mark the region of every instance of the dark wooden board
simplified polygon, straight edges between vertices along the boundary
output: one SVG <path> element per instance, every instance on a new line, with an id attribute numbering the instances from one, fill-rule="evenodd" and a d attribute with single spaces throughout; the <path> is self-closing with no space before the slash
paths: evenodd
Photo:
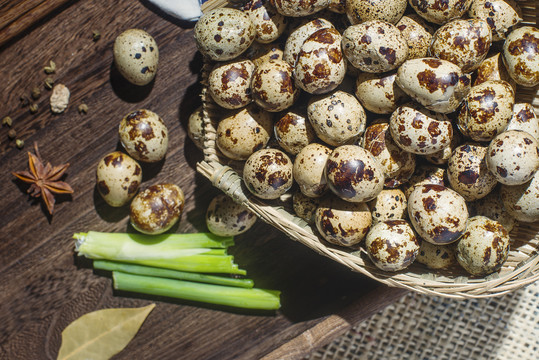
<path id="1" fill-rule="evenodd" d="M 21 151 L 7 137 L 8 127 L 0 128 L 0 359 L 54 359 L 61 343 L 61 332 L 69 323 L 85 313 L 102 308 L 142 306 L 155 301 L 157 305 L 133 341 L 116 359 L 217 359 L 273 357 L 299 358 L 315 347 L 329 341 L 350 326 L 402 295 L 403 291 L 386 288 L 329 260 L 294 242 L 266 224 L 260 222 L 246 234 L 237 237 L 237 244 L 231 251 L 258 286 L 282 290 L 282 309 L 275 313 L 257 313 L 113 292 L 110 278 L 93 272 L 88 262 L 74 256 L 72 234 L 81 231 L 128 231 L 128 209 L 108 207 L 95 191 L 95 167 L 102 156 L 119 148 L 117 126 L 124 115 L 141 107 L 156 111 L 166 121 L 170 135 L 170 147 L 165 161 L 153 166 L 143 166 L 143 186 L 161 182 L 176 182 L 186 193 L 186 208 L 176 232 L 205 231 L 204 214 L 209 201 L 220 192 L 195 171 L 196 162 L 202 159 L 201 153 L 186 136 L 185 128 L 188 116 L 199 104 L 201 57 L 197 54 L 191 27 L 161 16 L 143 1 L 77 1 L 61 8 L 1 47 L 0 119 L 8 115 L 13 119 L 13 128 L 26 145 Z M 137 88 L 125 83 L 112 64 L 112 44 L 119 32 L 134 27 L 144 29 L 154 36 L 159 46 L 160 60 L 157 78 L 149 87 Z M 39 201 L 32 200 L 25 194 L 26 186 L 14 180 L 11 171 L 27 169 L 27 154 L 38 141 L 43 158 L 55 164 L 70 162 L 66 179 L 76 191 L 72 196 L 59 197 L 54 217 L 48 217 Z M 42 71 L 51 59 L 57 64 L 57 72 L 51 76 L 71 90 L 70 104 L 64 114 L 54 115 L 49 110 L 49 93 L 42 85 L 47 75 Z M 28 96 L 34 86 L 40 86 L 43 95 L 36 101 L 40 109 L 33 115 L 19 104 L 19 96 Z M 88 114 L 79 114 L 76 107 L 83 102 L 89 106 Z M 92 30 L 100 30 L 102 38 L 95 43 L 92 39 Z M 306 333 L 312 334 L 310 341 L 301 340 Z"/>

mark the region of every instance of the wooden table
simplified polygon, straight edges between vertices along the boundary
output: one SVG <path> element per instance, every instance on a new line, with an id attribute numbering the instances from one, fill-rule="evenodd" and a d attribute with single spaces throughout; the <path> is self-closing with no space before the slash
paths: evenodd
<path id="1" fill-rule="evenodd" d="M 6 20 L 6 13 L 18 28 L 0 26 L 0 60 L 0 118 L 10 115 L 18 137 L 26 143 L 21 151 L 8 138 L 8 126 L 0 129 L 0 297 L 0 359 L 55 359 L 61 341 L 61 332 L 68 324 L 85 313 L 104 308 L 142 306 L 155 301 L 157 305 L 131 343 L 116 359 L 211 359 L 300 358 L 402 295 L 404 291 L 384 287 L 295 243 L 268 225 L 260 222 L 246 234 L 238 237 L 232 253 L 258 287 L 282 290 L 282 309 L 275 313 L 262 314 L 157 298 L 113 293 L 110 278 L 94 274 L 90 265 L 74 255 L 72 233 L 91 230 L 123 232 L 128 230 L 128 208 L 110 208 L 95 190 L 95 168 L 101 157 L 121 147 L 118 141 L 117 126 L 124 115 L 140 107 L 156 111 L 166 122 L 170 135 L 170 147 L 165 161 L 155 166 L 144 166 L 143 186 L 161 182 L 174 182 L 181 186 L 186 195 L 186 207 L 177 232 L 205 231 L 204 214 L 209 202 L 219 191 L 195 171 L 196 162 L 202 159 L 201 153 L 186 136 L 187 118 L 199 104 L 201 58 L 196 49 L 191 26 L 162 16 L 144 1 L 51 1 L 49 11 L 37 10 L 44 2 L 27 0 L 23 18 L 6 12 L 18 1 L 0 1 L 0 19 Z M 157 78 L 151 86 L 139 88 L 127 84 L 113 67 L 112 45 L 116 35 L 129 28 L 141 28 L 153 35 L 159 45 L 160 61 Z M 59 196 L 54 217 L 47 216 L 41 202 L 30 199 L 25 193 L 27 187 L 14 179 L 10 172 L 27 169 L 27 154 L 38 141 L 42 157 L 55 164 L 70 162 L 66 180 L 75 190 L 73 196 Z M 53 115 L 49 108 L 50 92 L 43 88 L 44 70 L 50 59 L 56 63 L 55 81 L 66 85 L 71 91 L 70 105 L 63 114 Z M 19 96 L 29 96 L 34 85 L 42 90 L 36 114 L 30 114 L 28 107 L 20 107 Z M 82 103 L 88 104 L 88 114 L 79 114 L 77 108 Z M 101 40 L 92 41 L 92 30 L 101 32 Z"/>

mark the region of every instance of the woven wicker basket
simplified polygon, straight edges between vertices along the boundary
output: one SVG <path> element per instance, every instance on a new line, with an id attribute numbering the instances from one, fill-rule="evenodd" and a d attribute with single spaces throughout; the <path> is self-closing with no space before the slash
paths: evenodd
<path id="1" fill-rule="evenodd" d="M 503 295 L 529 284 L 539 279 L 539 223 L 520 224 L 510 233 L 512 240 L 509 256 L 503 267 L 499 271 L 484 278 L 469 277 L 462 272 L 441 273 L 430 270 L 420 264 L 413 264 L 405 270 L 395 273 L 384 272 L 373 265 L 363 248 L 360 256 L 353 255 L 341 248 L 332 247 L 322 240 L 304 220 L 296 216 L 285 201 L 264 201 L 251 195 L 244 185 L 242 179 L 236 170 L 242 165 L 224 158 L 216 148 L 216 129 L 218 120 L 222 113 L 222 109 L 214 103 L 206 88 L 206 80 L 212 65 L 209 61 L 205 61 L 202 77 L 203 90 L 201 95 L 203 102 L 203 111 L 205 124 L 204 147 L 204 160 L 197 165 L 197 171 L 206 177 L 218 188 L 237 202 L 243 204 L 263 220 L 280 230 L 292 239 L 301 243 L 313 250 L 340 263 L 354 271 L 358 272 L 389 286 L 405 288 L 419 293 L 442 296 L 457 299 L 490 297 Z M 537 9 L 538 1 L 517 1 L 523 10 L 525 24 L 537 25 Z M 516 102 L 530 102 L 539 111 L 539 91 L 535 89 L 518 88 Z M 227 0 L 207 1 L 203 6 L 203 11 L 227 5 Z"/>

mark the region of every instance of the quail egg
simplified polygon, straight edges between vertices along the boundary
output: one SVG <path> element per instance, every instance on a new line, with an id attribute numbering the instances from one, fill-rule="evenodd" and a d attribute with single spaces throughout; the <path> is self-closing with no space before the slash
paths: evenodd
<path id="1" fill-rule="evenodd" d="M 315 225 L 322 237 L 331 244 L 348 247 L 358 244 L 365 237 L 369 230 L 372 223 L 372 216 L 366 203 L 353 203 L 347 202 L 335 197 L 327 197 L 323 198 L 315 213 Z"/>
<path id="2" fill-rule="evenodd" d="M 237 203 L 227 195 L 221 194 L 212 199 L 206 211 L 206 224 L 210 232 L 219 236 L 235 236 L 243 233 L 250 229 L 255 223 L 257 219 L 256 215 L 243 205 Z"/>
<path id="3" fill-rule="evenodd" d="M 503 40 L 511 29 L 513 27 L 522 21 L 522 13 L 520 8 L 516 2 L 512 0 L 473 0 L 468 12 L 468 15 L 472 18 L 484 20 L 488 23 L 492 31 L 493 41 Z"/>
<path id="4" fill-rule="evenodd" d="M 468 211 L 464 198 L 455 191 L 440 185 L 427 184 L 415 186 L 408 199 L 408 209 L 409 217 L 414 228 L 423 240 L 436 244 L 448 244 L 458 240 L 466 229 L 466 222 L 468 218 Z"/>
<path id="5" fill-rule="evenodd" d="M 283 60 L 283 52 L 282 47 L 275 43 L 265 44 L 254 42 L 249 48 L 242 56 L 244 56 L 248 59 L 252 61 L 258 68 L 263 62 L 271 60 Z"/>
<path id="6" fill-rule="evenodd" d="M 200 52 L 211 59 L 217 61 L 223 61 L 230 60 L 235 58 L 247 50 L 253 42 L 256 36 L 256 29 L 248 14 L 232 8 L 217 8 L 204 13 L 197 22 L 194 29 L 194 34 L 197 46 Z"/>
<path id="7" fill-rule="evenodd" d="M 354 142 L 364 132 L 366 123 L 366 115 L 363 108 L 357 99 L 353 95 L 339 90 L 328 94 L 311 98 L 307 107 L 307 112 L 309 121 L 318 137 L 329 145 L 337 146 Z"/>
<path id="8" fill-rule="evenodd" d="M 382 20 L 394 24 L 403 16 L 407 6 L 407 0 L 346 0 L 346 5 L 345 10 L 350 23 L 353 25 L 372 20 Z"/>
<path id="9" fill-rule="evenodd" d="M 485 159 L 487 152 L 487 147 L 478 144 L 468 143 L 455 148 L 448 162 L 447 176 L 452 189 L 456 191 L 467 201 L 472 201 L 483 197 L 490 193 L 497 184 L 496 177 L 487 169 L 487 165 Z"/>
<path id="10" fill-rule="evenodd" d="M 204 107 L 200 106 L 189 116 L 187 128 L 187 133 L 188 137 L 192 140 L 196 147 L 201 150 L 204 148 L 204 123 L 203 108 Z"/>
<path id="11" fill-rule="evenodd" d="M 330 0 L 269 0 L 274 5 L 278 12 L 285 16 L 294 17 L 301 17 L 311 15 L 324 9 L 329 6 Z"/>
<path id="12" fill-rule="evenodd" d="M 327 9 L 333 12 L 340 14 L 344 14 L 346 11 L 346 0 L 330 0 L 330 2 Z"/>
<path id="13" fill-rule="evenodd" d="M 470 203 L 468 205 L 470 216 L 476 216 L 478 215 L 486 217 L 499 222 L 508 232 L 511 232 L 515 225 L 516 221 L 506 210 L 501 199 L 499 191 L 493 191 L 486 196 Z"/>
<path id="14" fill-rule="evenodd" d="M 271 114 L 253 105 L 250 105 L 221 120 L 217 127 L 217 135 L 216 144 L 218 149 L 227 157 L 234 160 L 245 160 L 254 152 L 265 147 L 269 140 L 273 129 L 273 122 Z"/>
<path id="15" fill-rule="evenodd" d="M 106 155 L 98 163 L 96 175 L 97 189 L 103 198 L 110 206 L 117 207 L 123 206 L 133 198 L 138 190 L 142 179 L 142 170 L 140 166 L 134 159 L 123 153 L 117 151 Z"/>
<path id="16" fill-rule="evenodd" d="M 537 171 L 531 180 L 524 184 L 514 186 L 502 185 L 500 193 L 503 204 L 508 213 L 518 221 L 529 223 L 539 221 L 539 171 Z"/>
<path id="17" fill-rule="evenodd" d="M 243 180 L 249 191 L 259 198 L 266 199 L 276 199 L 289 190 L 293 183 L 293 164 L 290 158 L 282 151 L 275 149 L 263 149 L 257 151 L 250 156 L 245 163 L 243 171 Z"/>
<path id="18" fill-rule="evenodd" d="M 508 257 L 510 239 L 507 232 L 500 223 L 482 216 L 477 216 L 469 218 L 466 230 L 458 243 L 456 257 L 459 264 L 469 273 L 476 276 L 484 276 L 499 270 Z"/>
<path id="19" fill-rule="evenodd" d="M 539 168 L 539 143 L 535 138 L 526 132 L 518 130 L 510 130 L 504 132 L 493 139 L 488 148 L 486 159 L 486 163 L 490 171 L 500 183 L 507 185 L 520 185 L 530 180 Z"/>
<path id="20" fill-rule="evenodd" d="M 409 100 L 408 96 L 395 84 L 396 72 L 377 74 L 362 72 L 357 76 L 355 94 L 363 106 L 368 110 L 377 114 L 391 114 L 400 105 Z"/>
<path id="21" fill-rule="evenodd" d="M 285 30 L 287 25 L 287 18 L 277 12 L 275 8 L 270 1 L 260 0 L 251 0 L 242 7 L 243 12 L 248 14 L 255 27 L 256 32 L 256 36 L 255 40 L 261 43 L 270 43 L 277 39 Z"/>
<path id="22" fill-rule="evenodd" d="M 253 101 L 251 93 L 251 81 L 255 70 L 255 66 L 253 62 L 249 60 L 241 60 L 223 63 L 219 63 L 213 68 L 208 77 L 208 89 L 211 96 L 218 105 L 227 109 L 236 109 L 244 107 Z"/>
<path id="23" fill-rule="evenodd" d="M 476 141 L 489 141 L 506 129 L 511 118 L 514 101 L 514 93 L 512 87 L 505 81 L 495 80 L 497 81 L 487 81 L 473 87 L 466 97 L 458 115 L 458 121 L 457 125 L 462 134 Z"/>
<path id="24" fill-rule="evenodd" d="M 288 153 L 292 155 L 296 155 L 307 145 L 315 141 L 316 137 L 316 134 L 310 123 L 301 110 L 297 109 L 297 110 L 288 111 L 275 123 L 274 128 L 275 137 L 280 146 Z"/>
<path id="25" fill-rule="evenodd" d="M 384 180 L 384 175 L 380 166 L 370 152 L 356 145 L 344 145 L 334 149 L 330 155 L 326 164 L 326 176 L 329 187 L 335 194 L 344 200 L 352 202 L 361 202 L 373 200 L 380 192 L 383 188 Z"/>
<path id="26" fill-rule="evenodd" d="M 371 211 L 373 223 L 375 224 L 382 221 L 404 219 L 407 213 L 407 200 L 404 193 L 399 189 L 383 189 L 374 200 L 370 201 L 368 205 Z"/>
<path id="27" fill-rule="evenodd" d="M 462 137 L 459 131 L 453 125 L 453 136 L 451 140 L 450 145 L 446 147 L 442 150 L 432 154 L 425 155 L 424 158 L 430 163 L 436 165 L 443 165 L 447 163 L 454 149 L 462 143 Z"/>
<path id="28" fill-rule="evenodd" d="M 160 234 L 170 229 L 179 219 L 182 213 L 184 206 L 184 194 L 180 187 L 174 184 L 156 184 L 148 187 L 135 196 L 130 206 L 130 223 L 136 230 L 145 234 Z"/>
<path id="29" fill-rule="evenodd" d="M 256 104 L 267 111 L 276 112 L 284 110 L 292 106 L 298 97 L 299 93 L 299 89 L 297 89 L 292 75 L 293 69 L 289 64 L 282 60 L 271 60 L 263 63 L 258 66 L 253 75 L 251 85 L 252 95 Z"/>
<path id="30" fill-rule="evenodd" d="M 429 25 L 420 17 L 416 14 L 410 14 L 402 17 L 396 24 L 396 26 L 406 40 L 408 47 L 408 59 L 422 58 L 427 57 L 428 51 L 434 32 L 433 28 Z"/>
<path id="31" fill-rule="evenodd" d="M 525 26 L 511 31 L 505 41 L 503 47 L 503 52 L 505 64 L 509 74 L 519 85 L 526 87 L 536 87 L 539 83 L 539 29 L 529 26 Z"/>
<path id="32" fill-rule="evenodd" d="M 121 143 L 131 157 L 139 161 L 146 162 L 157 162 L 161 160 L 165 157 L 168 146 L 168 130 L 163 120 L 155 113 L 149 110 L 141 109 L 130 113 L 123 118 L 119 126 L 119 134 Z"/>
<path id="33" fill-rule="evenodd" d="M 292 200 L 294 213 L 299 217 L 304 220 L 309 224 L 314 224 L 314 216 L 317 209 L 320 203 L 321 198 L 314 198 L 306 196 L 299 190 L 294 193 Z"/>
<path id="34" fill-rule="evenodd" d="M 317 18 L 301 25 L 291 32 L 286 41 L 284 49 L 283 58 L 289 64 L 294 67 L 303 44 L 312 34 L 319 30 L 326 28 L 334 28 L 330 21 L 322 18 Z"/>
<path id="35" fill-rule="evenodd" d="M 406 197 L 408 199 L 410 195 L 416 186 L 430 184 L 445 186 L 445 176 L 446 170 L 443 168 L 431 165 L 427 165 L 423 164 L 418 166 L 416 170 L 409 180 L 402 187 Z"/>
<path id="36" fill-rule="evenodd" d="M 130 29 L 121 33 L 115 40 L 113 48 L 113 52 L 114 62 L 121 75 L 131 83 L 135 85 L 142 86 L 149 84 L 154 78 L 156 74 L 159 57 L 159 53 L 157 45 L 153 37 L 145 31 L 140 29 Z"/>
<path id="37" fill-rule="evenodd" d="M 475 86 L 490 80 L 502 80 L 508 82 L 515 91 L 516 89 L 516 85 L 515 81 L 511 78 L 507 71 L 503 62 L 501 53 L 496 53 L 496 54 L 485 59 L 476 70 L 476 76 L 474 81 L 473 86 Z"/>
<path id="38" fill-rule="evenodd" d="M 409 3 L 416 13 L 426 20 L 433 23 L 440 25 L 454 19 L 462 17 L 470 7 L 472 0 L 445 0 L 442 2 L 439 0 L 409 0 Z"/>
<path id="39" fill-rule="evenodd" d="M 439 269 L 446 269 L 457 263 L 456 262 L 456 248 L 455 243 L 447 245 L 435 245 L 431 243 L 426 241 L 422 241 L 420 247 L 418 256 L 416 257 L 416 261 L 427 266 L 428 268 L 436 270 Z"/>
<path id="40" fill-rule="evenodd" d="M 528 103 L 518 103 L 513 106 L 513 111 L 511 119 L 506 130 L 521 130 L 526 132 L 532 136 L 537 140 L 539 140 L 539 118 L 536 114 L 532 105 Z"/>
<path id="41" fill-rule="evenodd" d="M 332 150 L 322 144 L 313 143 L 304 147 L 297 155 L 294 161 L 293 170 L 293 175 L 294 179 L 299 186 L 301 192 L 305 195 L 311 197 L 318 197 L 324 194 L 328 188 L 324 171 L 327 160 Z"/>
<path id="42" fill-rule="evenodd" d="M 372 227 L 366 237 L 365 242 L 366 251 L 370 258 L 377 267 L 385 271 L 389 271 L 393 272 L 403 270 L 413 263 L 419 252 L 420 244 L 412 228 L 408 222 L 404 220 L 387 220 L 379 222 Z"/>

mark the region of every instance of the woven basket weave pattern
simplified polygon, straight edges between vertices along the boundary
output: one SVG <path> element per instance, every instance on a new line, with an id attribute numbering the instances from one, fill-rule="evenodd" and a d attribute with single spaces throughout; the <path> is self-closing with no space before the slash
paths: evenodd
<path id="1" fill-rule="evenodd" d="M 414 264 L 405 270 L 397 273 L 384 272 L 375 267 L 363 249 L 361 256 L 350 255 L 347 251 L 329 246 L 319 238 L 306 222 L 285 208 L 286 203 L 276 205 L 256 198 L 249 193 L 237 171 L 242 166 L 240 162 L 228 160 L 220 154 L 216 146 L 216 127 L 222 111 L 213 101 L 207 90 L 207 79 L 213 65 L 209 61 L 205 61 L 202 77 L 202 89 L 203 110 L 205 125 L 204 152 L 204 161 L 197 165 L 197 170 L 211 181 L 213 185 L 220 189 L 239 203 L 243 204 L 265 221 L 282 231 L 289 237 L 326 256 L 356 271 L 387 285 L 400 287 L 424 294 L 436 295 L 460 299 L 499 296 L 529 284 L 539 279 L 539 224 L 520 224 L 511 233 L 512 242 L 509 257 L 500 272 L 481 279 L 469 278 L 462 273 L 434 273 L 420 264 Z M 523 11 L 525 24 L 537 24 L 537 1 L 518 1 Z M 518 89 L 517 94 L 517 102 L 531 102 L 539 114 L 539 94 L 537 89 Z"/>

